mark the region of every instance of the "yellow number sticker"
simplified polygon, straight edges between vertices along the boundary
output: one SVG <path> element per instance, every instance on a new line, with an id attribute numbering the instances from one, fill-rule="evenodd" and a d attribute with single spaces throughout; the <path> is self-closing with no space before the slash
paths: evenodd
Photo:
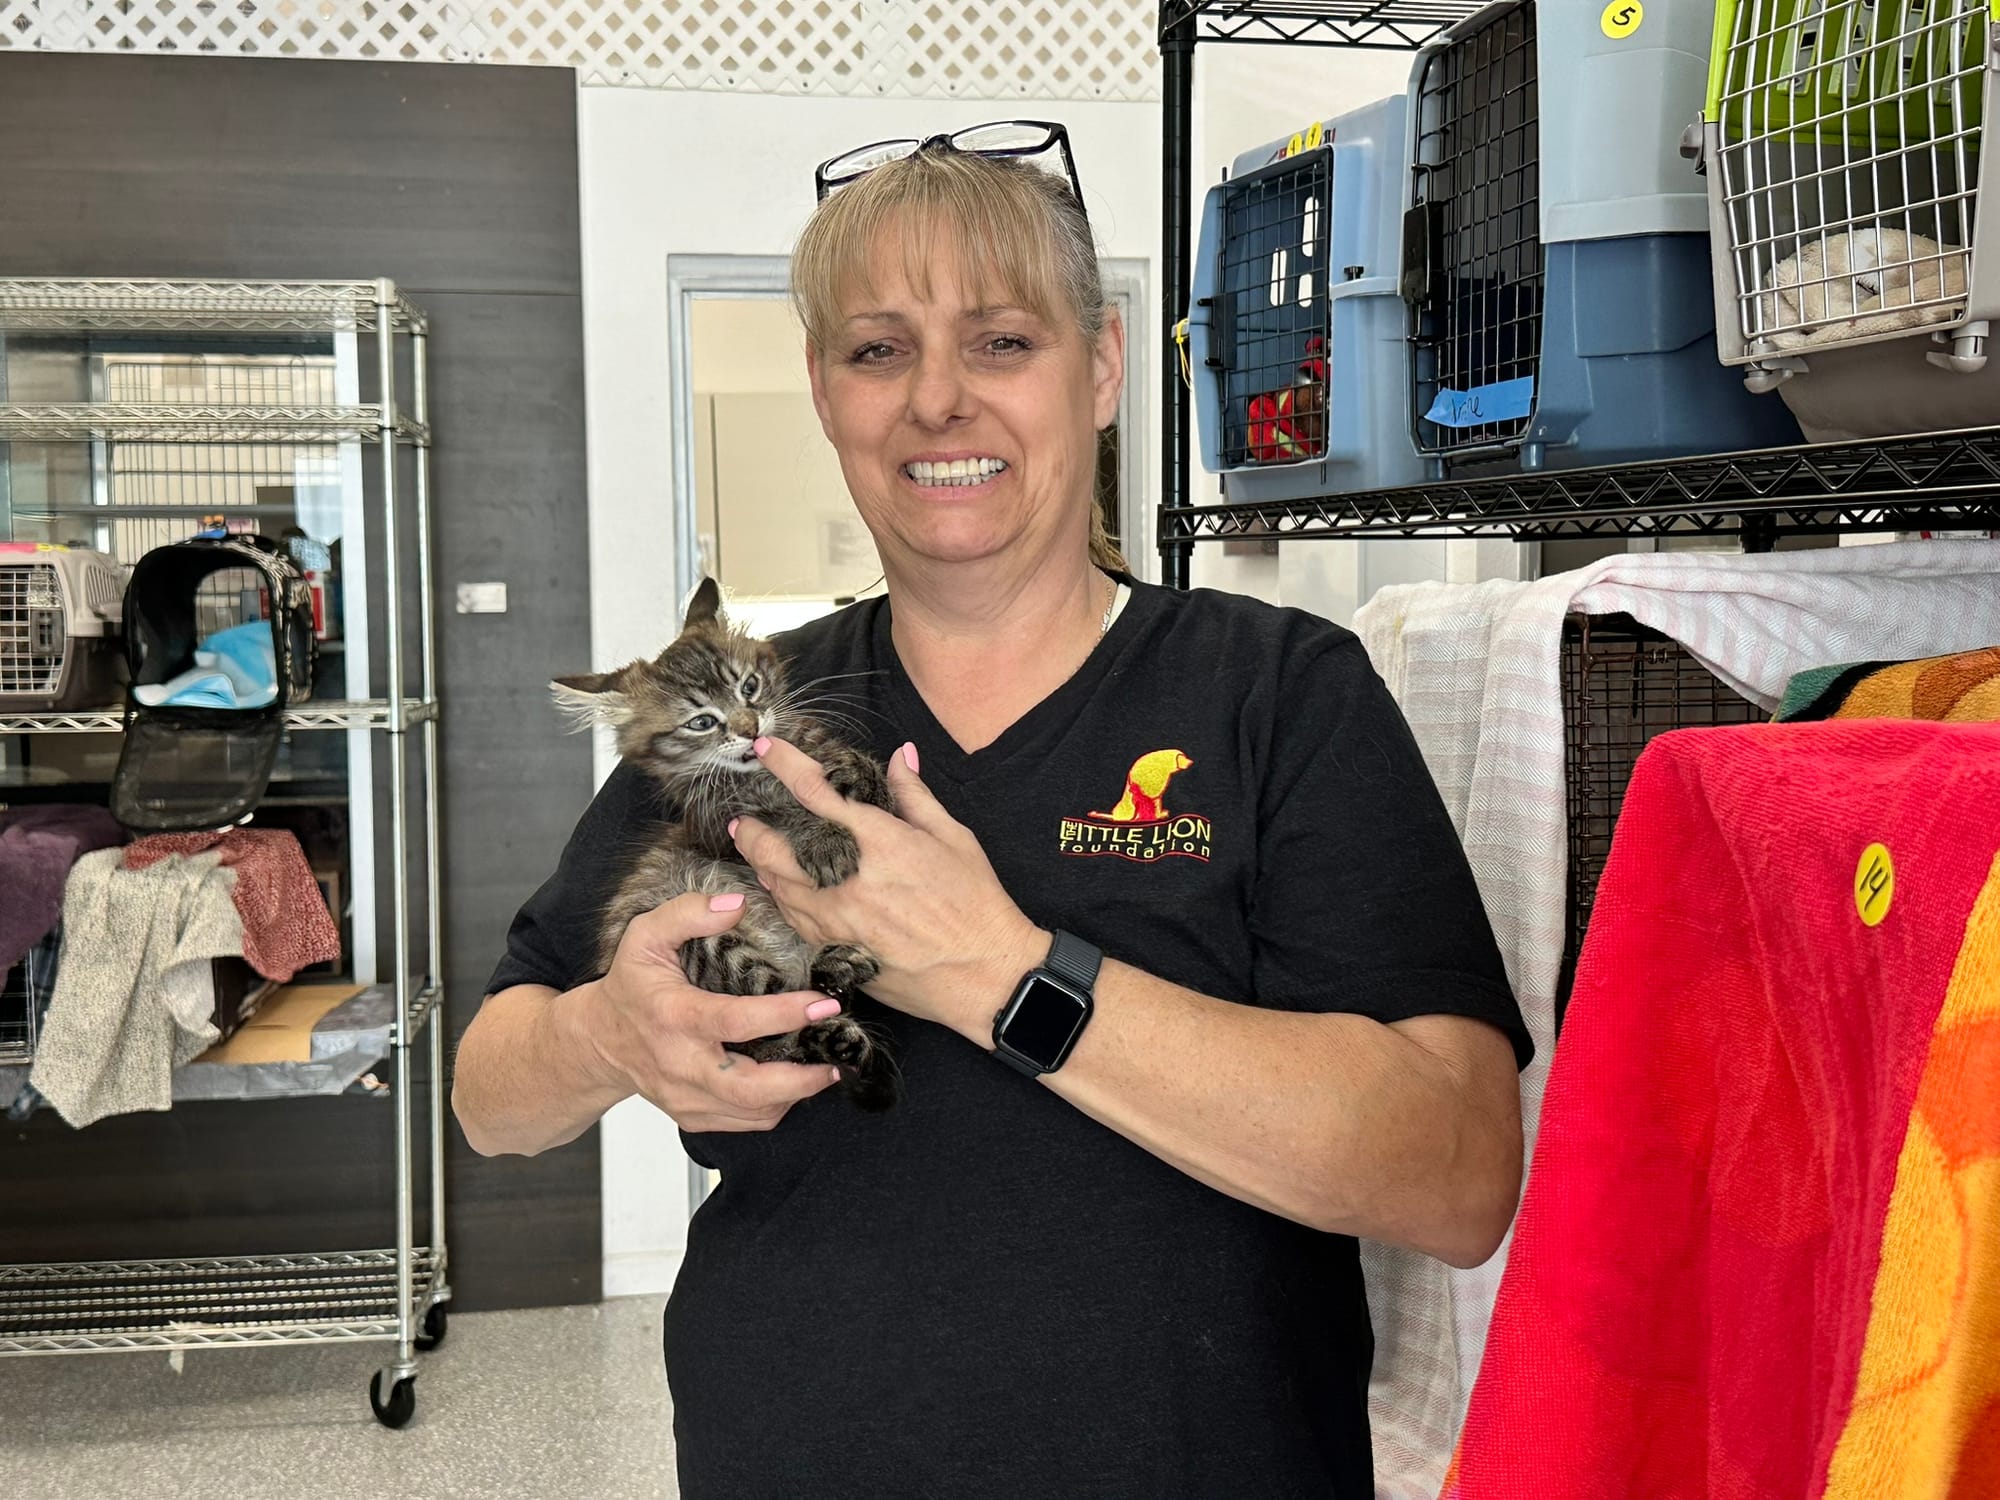
<path id="1" fill-rule="evenodd" d="M 1600 24 L 1604 35 L 1614 40 L 1622 40 L 1630 37 L 1641 27 L 1644 16 L 1644 8 L 1640 0 L 1612 0 L 1601 13 Z"/>
<path id="2" fill-rule="evenodd" d="M 1294 133 L 1290 138 L 1282 155 L 1287 158 L 1299 154 L 1304 148 L 1302 134 Z"/>
<path id="3" fill-rule="evenodd" d="M 1324 138 L 1322 121 L 1315 121 L 1309 126 L 1304 135 L 1304 149 L 1311 150 L 1319 148 L 1323 143 Z"/>
<path id="4" fill-rule="evenodd" d="M 1893 901 L 1895 885 L 1894 867 L 1889 851 L 1880 843 L 1872 843 L 1863 852 L 1855 872 L 1853 889 L 1856 908 L 1862 922 L 1871 928 L 1880 924 L 1887 914 Z"/>

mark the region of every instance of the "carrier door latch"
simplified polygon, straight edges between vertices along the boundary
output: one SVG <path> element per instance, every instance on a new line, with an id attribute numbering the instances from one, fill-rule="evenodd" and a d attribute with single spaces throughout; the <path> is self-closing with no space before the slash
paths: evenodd
<path id="1" fill-rule="evenodd" d="M 1399 289 L 1402 299 L 1412 307 L 1420 317 L 1433 311 L 1438 292 L 1436 268 L 1442 260 L 1444 203 L 1440 202 L 1422 202 L 1409 209 L 1403 218 L 1402 261 Z"/>

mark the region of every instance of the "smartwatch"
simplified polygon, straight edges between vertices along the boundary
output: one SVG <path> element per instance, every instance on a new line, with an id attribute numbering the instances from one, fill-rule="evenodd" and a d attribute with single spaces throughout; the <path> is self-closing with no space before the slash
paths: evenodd
<path id="1" fill-rule="evenodd" d="M 994 1055 L 1026 1076 L 1037 1077 L 1057 1070 L 1066 1061 L 1094 1011 L 1093 989 L 1102 961 L 1101 950 L 1068 932 L 1056 931 L 1045 962 L 1025 975 L 1010 1000 L 996 1016 L 993 1029 Z"/>

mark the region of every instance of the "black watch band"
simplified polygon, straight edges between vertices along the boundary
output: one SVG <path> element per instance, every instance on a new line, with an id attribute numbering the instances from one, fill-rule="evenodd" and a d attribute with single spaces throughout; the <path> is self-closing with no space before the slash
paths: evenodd
<path id="1" fill-rule="evenodd" d="M 995 1017 L 994 1055 L 1025 1076 L 1035 1078 L 1058 1069 L 1068 1057 L 1094 1010 L 1094 987 L 1102 962 L 1101 950 L 1074 935 L 1057 930 L 1043 964 L 1025 974 L 1013 997 Z"/>
<path id="2" fill-rule="evenodd" d="M 1065 931 L 1055 930 L 1049 952 L 1041 966 L 1059 978 L 1086 992 L 1092 992 L 1102 963 L 1102 953 L 1097 947 Z"/>

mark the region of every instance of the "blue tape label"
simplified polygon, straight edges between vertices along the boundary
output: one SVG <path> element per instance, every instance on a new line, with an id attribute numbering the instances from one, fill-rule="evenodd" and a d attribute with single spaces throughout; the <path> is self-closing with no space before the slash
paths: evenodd
<path id="1" fill-rule="evenodd" d="M 1532 413 L 1535 387 L 1534 377 L 1529 376 L 1483 385 L 1464 392 L 1442 387 L 1424 417 L 1432 423 L 1451 428 L 1467 428 L 1523 419 Z"/>

